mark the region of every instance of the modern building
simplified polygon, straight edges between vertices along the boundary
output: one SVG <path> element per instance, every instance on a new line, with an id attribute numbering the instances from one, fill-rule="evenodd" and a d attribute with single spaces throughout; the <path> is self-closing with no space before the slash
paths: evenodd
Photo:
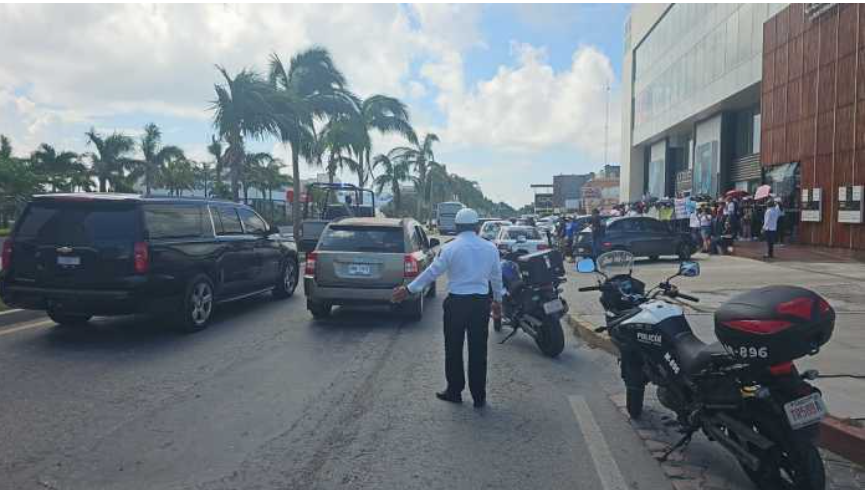
<path id="1" fill-rule="evenodd" d="M 846 197 L 863 195 L 863 62 L 863 53 L 864 19 L 864 5 L 810 4 L 638 4 L 633 7 L 624 34 L 622 141 L 620 196 L 622 201 L 681 195 L 719 197 L 732 188 L 751 192 L 766 182 L 785 200 L 785 210 L 793 225 L 800 224 L 801 192 L 800 178 L 805 169 L 822 176 L 838 174 L 834 163 L 848 158 L 850 173 L 841 173 L 819 193 L 827 210 L 835 206 L 831 201 L 832 186 L 848 184 Z M 805 226 L 798 237 L 803 242 L 864 249 L 863 223 L 845 232 L 828 224 Z M 841 147 L 804 148 L 789 135 L 802 134 L 812 126 L 816 143 L 818 130 L 842 121 L 860 121 L 846 126 L 853 134 Z M 841 99 L 837 89 L 850 86 L 852 92 Z M 813 94 L 812 106 L 805 106 L 807 94 Z M 856 201 L 849 199 L 843 204 L 847 211 Z M 822 86 L 831 92 L 818 99 Z M 835 148 L 844 153 L 832 158 Z M 833 130 L 825 137 L 835 141 Z M 817 99 L 826 104 L 816 109 Z"/>
<path id="2" fill-rule="evenodd" d="M 565 175 L 567 174 L 555 175 L 553 178 L 553 206 L 558 209 L 568 211 L 576 211 L 580 205 L 582 197 L 582 188 L 584 184 L 593 178 L 593 173 L 577 175 L 579 174 Z"/>

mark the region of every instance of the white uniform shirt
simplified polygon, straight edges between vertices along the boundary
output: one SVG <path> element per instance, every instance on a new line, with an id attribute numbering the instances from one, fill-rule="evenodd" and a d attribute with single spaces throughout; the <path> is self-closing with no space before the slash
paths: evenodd
<path id="1" fill-rule="evenodd" d="M 448 273 L 448 282 L 447 289 L 449 293 L 458 295 L 479 294 L 488 294 L 490 288 L 494 294 L 494 300 L 499 302 L 502 298 L 502 276 L 499 253 L 495 245 L 488 241 L 481 238 L 474 232 L 461 232 L 455 239 L 444 245 L 432 264 L 426 270 L 406 287 L 413 294 L 420 292 L 437 278 L 444 273 Z"/>
<path id="2" fill-rule="evenodd" d="M 782 214 L 778 207 L 774 206 L 768 208 L 765 212 L 764 219 L 763 230 L 770 231 L 777 231 L 778 220 Z"/>

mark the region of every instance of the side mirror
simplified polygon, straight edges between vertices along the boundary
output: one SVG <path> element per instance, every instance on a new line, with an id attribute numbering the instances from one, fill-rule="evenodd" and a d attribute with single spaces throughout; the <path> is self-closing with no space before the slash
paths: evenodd
<path id="1" fill-rule="evenodd" d="M 282 235 L 281 231 L 280 231 L 279 227 L 275 226 L 272 226 L 267 230 L 266 235 Z"/>
<path id="2" fill-rule="evenodd" d="M 680 264 L 678 275 L 685 277 L 697 277 L 700 273 L 700 267 L 698 263 L 693 261 L 685 261 Z"/>
<path id="3" fill-rule="evenodd" d="M 582 273 L 592 273 L 596 271 L 596 267 L 595 262 L 592 258 L 585 258 L 578 262 L 576 266 L 577 272 Z"/>
<path id="4" fill-rule="evenodd" d="M 433 248 L 439 246 L 440 244 L 440 240 L 436 238 L 430 238 L 429 241 L 429 248 Z"/>

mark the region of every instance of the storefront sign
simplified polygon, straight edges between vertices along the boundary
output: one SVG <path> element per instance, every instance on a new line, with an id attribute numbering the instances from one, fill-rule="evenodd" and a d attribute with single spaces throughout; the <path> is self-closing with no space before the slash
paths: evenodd
<path id="1" fill-rule="evenodd" d="M 838 188 L 838 223 L 857 224 L 863 223 L 863 186 L 846 186 Z"/>

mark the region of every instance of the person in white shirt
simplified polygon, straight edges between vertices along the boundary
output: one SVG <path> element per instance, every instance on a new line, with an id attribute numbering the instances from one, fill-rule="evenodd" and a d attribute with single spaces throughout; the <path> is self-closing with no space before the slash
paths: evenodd
<path id="1" fill-rule="evenodd" d="M 465 383 L 463 361 L 463 343 L 466 335 L 468 347 L 468 380 L 475 407 L 480 408 L 486 406 L 486 380 L 488 325 L 490 317 L 500 318 L 503 287 L 499 253 L 495 245 L 477 235 L 480 220 L 477 212 L 469 208 L 464 208 L 455 215 L 455 222 L 458 233 L 456 238 L 443 246 L 433 263 L 409 285 L 396 287 L 393 293 L 393 302 L 400 303 L 412 294 L 418 294 L 443 273 L 448 273 L 448 296 L 444 302 L 445 370 L 447 386 L 444 391 L 436 393 L 438 399 L 460 404 Z"/>
<path id="2" fill-rule="evenodd" d="M 777 238 L 777 232 L 778 220 L 782 214 L 777 201 L 770 201 L 764 215 L 762 230 L 764 232 L 767 245 L 767 252 L 764 258 L 773 258 L 774 254 L 774 244 Z"/>

